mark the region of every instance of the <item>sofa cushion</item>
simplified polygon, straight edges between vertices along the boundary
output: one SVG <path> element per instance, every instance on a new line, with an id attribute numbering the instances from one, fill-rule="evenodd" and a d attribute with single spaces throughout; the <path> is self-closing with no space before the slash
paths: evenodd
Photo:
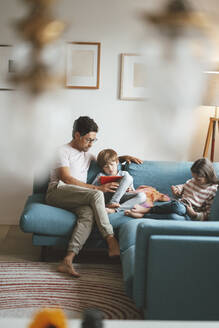
<path id="1" fill-rule="evenodd" d="M 49 179 L 49 172 L 45 172 L 43 176 L 41 172 L 41 175 L 36 174 L 34 177 L 33 186 L 33 193 L 46 193 L 48 187 Z M 100 173 L 101 169 L 98 165 L 96 161 L 91 161 L 91 163 L 88 172 L 87 183 L 91 184 L 95 178 L 98 173 Z M 122 166 L 119 162 L 118 170 L 122 169 Z"/>
<path id="2" fill-rule="evenodd" d="M 219 281 L 218 277 L 219 263 L 218 259 L 219 247 L 219 237 L 201 236 L 166 236 L 154 235 L 149 238 L 147 265 L 148 269 L 144 278 L 146 282 L 144 297 L 147 310 L 146 320 L 218 320 L 218 297 Z"/>
<path id="3" fill-rule="evenodd" d="M 167 194 L 171 196 L 171 191 L 170 186 L 183 183 L 187 180 L 191 178 L 191 174 L 190 169 L 193 162 L 179 162 L 157 161 L 144 161 L 143 164 L 139 164 L 131 163 L 125 167 L 128 172 L 133 176 L 135 189 L 140 185 L 147 185 L 151 186 L 155 188 L 160 192 Z"/>
<path id="4" fill-rule="evenodd" d="M 214 199 L 211 209 L 209 217 L 209 221 L 219 221 L 219 190 L 218 190 Z"/>
<path id="5" fill-rule="evenodd" d="M 136 219 L 126 216 L 125 216 L 123 211 L 121 211 L 116 213 L 110 214 L 109 213 L 109 218 L 110 222 L 112 225 L 114 229 L 116 229 L 120 227 L 122 225 L 130 221 L 132 221 Z"/>
<path id="6" fill-rule="evenodd" d="M 25 205 L 23 212 L 21 216 L 20 225 L 21 229 L 25 232 L 33 232 L 36 234 L 41 234 L 51 236 L 67 236 L 71 234 L 74 227 L 77 219 L 76 215 L 69 211 L 59 208 L 45 204 L 45 194 L 34 194 L 29 196 Z M 109 216 L 110 221 L 114 229 L 117 229 L 122 224 L 129 221 L 135 219 L 124 216 L 123 212 L 118 212 Z M 101 236 L 98 230 L 96 224 L 92 231 L 92 239 L 99 240 Z"/>
<path id="7" fill-rule="evenodd" d="M 119 240 L 121 253 L 122 253 L 128 249 L 128 248 L 133 246 L 136 242 L 137 229 L 139 224 L 141 223 L 142 219 L 134 219 L 130 221 L 128 221 L 122 225 L 119 231 Z"/>
<path id="8" fill-rule="evenodd" d="M 33 232 L 38 234 L 49 235 L 63 236 L 68 235 L 71 233 L 76 222 L 76 216 L 72 213 L 63 209 L 50 206 L 44 203 L 45 194 L 34 194 L 29 196 L 24 208 L 23 212 L 21 216 L 20 225 L 21 229 L 25 232 Z"/>
<path id="9" fill-rule="evenodd" d="M 123 274 L 123 278 L 125 285 L 125 289 L 127 294 L 131 299 L 133 295 L 133 281 L 135 266 L 135 245 L 134 245 L 130 247 L 125 251 L 121 253 L 122 270 Z"/>
<path id="10" fill-rule="evenodd" d="M 135 270 L 133 295 L 137 307 L 142 307 L 145 303 L 146 278 L 146 273 L 148 270 L 148 264 L 146 259 L 150 250 L 149 245 L 149 240 L 152 235 L 157 235 L 168 236 L 172 235 L 191 236 L 219 236 L 219 226 L 218 222 L 212 222 L 182 221 L 178 222 L 170 220 L 158 220 L 142 219 L 137 228 L 137 233 L 135 247 L 136 247 L 135 260 Z M 122 226 L 123 231 L 127 227 Z M 128 226 L 131 223 L 127 223 Z"/>
<path id="11" fill-rule="evenodd" d="M 37 174 L 34 176 L 33 187 L 33 193 L 46 193 L 48 187 L 49 179 L 49 172 L 45 172 L 43 176 L 42 172 L 41 175 Z M 96 161 L 91 161 L 91 163 L 88 172 L 88 176 L 87 181 L 88 183 L 92 183 L 92 182 L 96 176 L 100 171 L 101 170 Z"/>
<path id="12" fill-rule="evenodd" d="M 159 220 L 168 220 L 183 221 L 187 220 L 191 221 L 190 220 L 188 216 L 187 217 L 181 216 L 175 213 L 171 213 L 169 214 L 148 214 L 144 215 L 144 218 L 147 218 Z"/>
<path id="13" fill-rule="evenodd" d="M 91 161 L 90 167 L 89 167 L 87 179 L 87 183 L 91 184 L 95 178 L 97 174 L 101 172 L 101 168 L 99 166 L 96 161 Z"/>

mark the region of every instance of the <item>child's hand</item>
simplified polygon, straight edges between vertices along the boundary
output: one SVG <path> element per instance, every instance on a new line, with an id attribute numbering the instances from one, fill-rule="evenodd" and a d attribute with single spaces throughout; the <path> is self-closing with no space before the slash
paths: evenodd
<path id="1" fill-rule="evenodd" d="M 104 192 L 108 192 L 115 193 L 115 192 L 119 185 L 119 183 L 115 182 L 109 182 L 111 183 L 107 183 L 100 186 L 98 186 L 98 189 Z"/>
<path id="2" fill-rule="evenodd" d="M 178 189 L 173 185 L 171 186 L 171 190 L 173 194 L 173 195 L 177 197 L 180 196 L 180 193 Z"/>
<path id="3" fill-rule="evenodd" d="M 193 207 L 188 205 L 186 206 L 187 210 L 187 214 L 193 219 L 195 219 L 197 216 L 197 212 L 195 212 L 193 208 L 191 208 Z"/>

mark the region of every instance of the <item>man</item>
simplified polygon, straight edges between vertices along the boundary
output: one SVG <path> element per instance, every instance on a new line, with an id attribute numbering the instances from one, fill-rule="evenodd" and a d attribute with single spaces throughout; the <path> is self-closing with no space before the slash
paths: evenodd
<path id="1" fill-rule="evenodd" d="M 76 277 L 80 276 L 78 272 L 73 268 L 72 262 L 83 246 L 91 232 L 94 223 L 95 221 L 100 232 L 105 239 L 108 245 L 108 253 L 110 257 L 119 256 L 120 250 L 118 242 L 114 236 L 113 229 L 110 223 L 105 207 L 104 196 L 103 192 L 115 192 L 119 184 L 115 182 L 108 183 L 101 186 L 95 186 L 87 183 L 87 175 L 91 160 L 96 158 L 88 151 L 96 140 L 96 135 L 98 131 L 98 127 L 94 120 L 86 116 L 81 116 L 74 122 L 72 134 L 73 139 L 67 144 L 60 147 L 56 163 L 51 173 L 50 181 L 47 192 L 46 199 L 47 204 L 65 209 L 74 212 L 77 216 L 77 222 L 70 240 L 68 247 L 67 254 L 58 268 L 58 271 L 68 273 Z M 137 163 L 143 162 L 136 158 L 129 156 L 123 156 L 118 158 L 121 161 L 133 161 Z"/>

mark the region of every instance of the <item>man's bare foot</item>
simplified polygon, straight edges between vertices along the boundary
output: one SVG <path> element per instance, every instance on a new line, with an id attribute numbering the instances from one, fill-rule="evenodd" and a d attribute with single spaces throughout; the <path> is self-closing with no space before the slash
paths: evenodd
<path id="1" fill-rule="evenodd" d="M 72 261 L 75 255 L 73 252 L 69 252 L 67 256 L 63 259 L 62 263 L 58 266 L 58 271 L 63 273 L 67 273 L 74 276 L 75 277 L 80 277 L 80 275 L 74 268 L 72 264 Z"/>
<path id="2" fill-rule="evenodd" d="M 107 208 L 106 206 L 106 212 L 109 214 L 115 213 L 115 209 L 111 208 Z"/>
<path id="3" fill-rule="evenodd" d="M 149 212 L 151 208 L 149 207 L 150 208 L 146 208 L 138 204 L 134 205 L 134 207 L 130 210 L 133 212 L 143 213 L 144 214 Z"/>
<path id="4" fill-rule="evenodd" d="M 74 269 L 73 265 L 69 265 L 64 263 L 61 263 L 58 267 L 58 271 L 63 273 L 67 273 L 75 277 L 80 277 L 80 274 Z"/>
<path id="5" fill-rule="evenodd" d="M 108 235 L 106 239 L 108 246 L 108 253 L 109 257 L 115 257 L 120 256 L 120 249 L 119 244 L 117 240 L 114 236 L 115 235 Z"/>
<path id="6" fill-rule="evenodd" d="M 135 212 L 131 211 L 133 210 L 126 210 L 124 213 L 125 215 L 130 217 L 137 218 L 143 218 L 144 214 L 143 213 Z"/>
<path id="7" fill-rule="evenodd" d="M 105 206 L 108 208 L 114 208 L 112 209 L 120 207 L 120 204 L 118 203 L 110 203 Z"/>

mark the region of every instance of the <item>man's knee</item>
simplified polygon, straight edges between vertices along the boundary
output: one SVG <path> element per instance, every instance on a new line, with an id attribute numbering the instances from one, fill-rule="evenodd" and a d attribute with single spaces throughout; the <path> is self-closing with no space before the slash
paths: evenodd
<path id="1" fill-rule="evenodd" d="M 91 199 L 95 201 L 98 200 L 102 199 L 104 202 L 104 193 L 100 190 L 92 190 L 91 194 L 89 195 L 91 195 Z"/>

